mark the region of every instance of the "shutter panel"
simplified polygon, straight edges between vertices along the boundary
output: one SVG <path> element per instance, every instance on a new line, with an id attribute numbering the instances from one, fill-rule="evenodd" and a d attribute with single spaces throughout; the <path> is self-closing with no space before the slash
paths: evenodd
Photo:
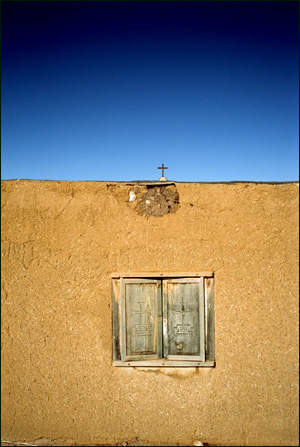
<path id="1" fill-rule="evenodd" d="M 182 279 L 163 280 L 163 298 L 164 320 L 164 357 L 173 360 L 192 360 L 205 362 L 205 337 L 204 314 L 204 287 L 203 278 L 182 278 Z"/>
<path id="2" fill-rule="evenodd" d="M 148 360 L 161 358 L 162 354 L 162 328 L 161 305 L 161 280 L 137 279 L 121 279 L 121 297 L 120 301 L 121 311 L 121 361 L 138 360 Z"/>

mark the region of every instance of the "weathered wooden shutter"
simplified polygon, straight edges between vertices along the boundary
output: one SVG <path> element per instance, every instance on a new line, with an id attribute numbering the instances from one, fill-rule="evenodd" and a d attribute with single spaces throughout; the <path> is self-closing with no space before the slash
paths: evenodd
<path id="1" fill-rule="evenodd" d="M 192 360 L 205 362 L 205 333 L 204 300 L 204 287 L 203 278 L 182 278 L 180 279 L 163 280 L 163 309 L 164 317 L 163 321 L 164 357 L 173 360 Z"/>
<path id="2" fill-rule="evenodd" d="M 204 281 L 205 287 L 205 321 L 206 331 L 205 329 L 206 337 L 206 341 L 205 345 L 206 347 L 206 351 L 205 356 L 207 360 L 215 361 L 214 342 L 214 282 L 213 278 L 206 277 Z"/>
<path id="3" fill-rule="evenodd" d="M 162 320 L 161 297 L 161 281 L 148 279 L 121 279 L 121 295 L 120 299 L 121 315 L 121 337 L 120 341 L 121 347 L 121 361 L 138 360 L 145 360 L 161 358 L 162 354 Z"/>

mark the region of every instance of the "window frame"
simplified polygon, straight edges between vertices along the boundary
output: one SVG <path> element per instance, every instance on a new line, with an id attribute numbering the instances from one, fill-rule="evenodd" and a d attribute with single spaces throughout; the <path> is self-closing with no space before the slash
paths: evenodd
<path id="1" fill-rule="evenodd" d="M 214 273 L 209 271 L 193 273 L 189 272 L 177 273 L 146 272 L 128 273 L 111 273 L 112 283 L 113 317 L 113 366 L 152 367 L 215 367 L 214 338 Z M 124 293 L 124 284 L 129 283 L 133 284 L 135 283 L 139 284 L 147 283 L 147 279 L 149 283 L 160 282 L 161 286 L 161 310 L 164 314 L 164 320 L 167 315 L 167 307 L 168 300 L 166 296 L 167 284 L 172 283 L 179 283 L 196 282 L 200 283 L 199 291 L 203 291 L 199 297 L 199 309 L 203 308 L 203 313 L 199 311 L 200 319 L 200 342 L 202 339 L 201 355 L 196 357 L 179 355 L 157 358 L 149 358 L 149 356 L 139 356 L 139 359 L 130 356 L 126 356 L 126 349 L 124 345 L 125 336 L 125 304 L 121 298 Z M 162 324 L 163 335 L 161 340 L 162 345 L 168 335 L 167 326 L 167 322 L 163 321 Z M 158 319 L 162 317 L 158 313 Z M 158 346 L 158 352 L 161 352 Z M 156 306 L 160 306 L 159 302 Z"/>

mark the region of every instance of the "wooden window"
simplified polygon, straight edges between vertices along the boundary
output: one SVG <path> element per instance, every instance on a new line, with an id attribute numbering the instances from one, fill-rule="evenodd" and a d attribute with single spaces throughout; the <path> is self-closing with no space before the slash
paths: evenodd
<path id="1" fill-rule="evenodd" d="M 207 272 L 190 274 L 163 274 L 159 273 L 143 274 L 113 274 L 113 365 L 120 366 L 214 366 L 214 324 L 213 301 L 213 274 Z"/>

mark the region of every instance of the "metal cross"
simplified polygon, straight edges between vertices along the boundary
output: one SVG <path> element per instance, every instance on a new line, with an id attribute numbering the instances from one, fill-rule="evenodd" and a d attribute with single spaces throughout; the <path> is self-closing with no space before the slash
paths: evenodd
<path id="1" fill-rule="evenodd" d="M 162 177 L 164 177 L 164 170 L 167 169 L 168 169 L 168 167 L 164 167 L 164 163 L 162 163 L 162 167 L 158 167 L 157 169 L 162 169 Z"/>

